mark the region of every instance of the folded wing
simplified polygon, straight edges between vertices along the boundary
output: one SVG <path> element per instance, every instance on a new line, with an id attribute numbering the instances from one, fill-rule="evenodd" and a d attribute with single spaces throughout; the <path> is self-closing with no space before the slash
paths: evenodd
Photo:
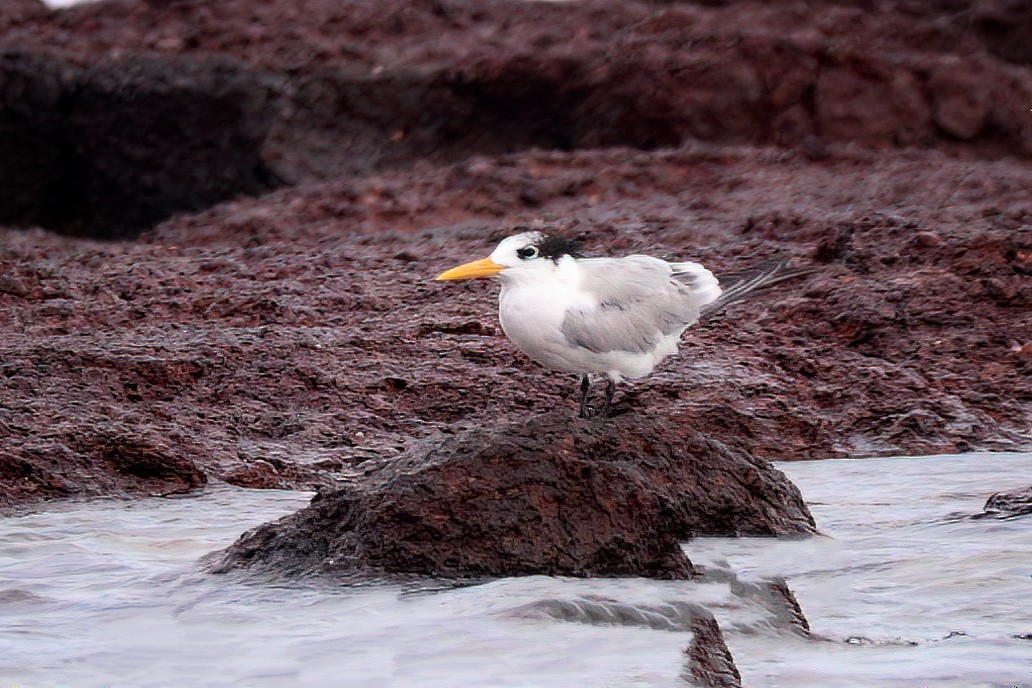
<path id="1" fill-rule="evenodd" d="M 584 273 L 582 288 L 592 295 L 592 302 L 567 310 L 562 326 L 562 332 L 570 344 L 598 353 L 618 351 L 641 353 L 652 351 L 667 337 L 679 334 L 683 329 L 697 320 L 703 306 L 719 298 L 721 291 L 713 274 L 697 263 L 670 263 L 647 256 L 631 256 L 621 259 L 587 259 L 580 262 Z"/>

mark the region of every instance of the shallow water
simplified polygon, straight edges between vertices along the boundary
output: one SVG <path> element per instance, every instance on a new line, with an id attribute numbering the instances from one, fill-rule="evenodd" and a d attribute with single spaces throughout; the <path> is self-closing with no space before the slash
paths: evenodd
<path id="1" fill-rule="evenodd" d="M 772 647 L 762 639 L 731 635 L 727 638 L 747 686 L 1032 686 L 1032 641 L 1013 637 L 1032 632 L 1032 517 L 1005 520 L 965 518 L 979 512 L 990 493 L 1032 485 L 1032 454 L 997 455 L 824 461 L 778 465 L 800 487 L 825 537 L 798 541 L 768 541 L 758 548 L 753 540 L 708 539 L 690 543 L 686 548 L 696 563 L 725 559 L 743 577 L 773 574 L 786 576 L 815 633 L 837 643 L 796 643 L 790 648 Z"/>
<path id="2" fill-rule="evenodd" d="M 797 540 L 696 540 L 685 547 L 696 563 L 716 565 L 725 560 L 743 578 L 785 575 L 816 633 L 827 641 L 806 640 L 767 625 L 761 612 L 728 597 L 726 585 L 634 580 L 505 579 L 479 586 L 433 592 L 382 586 L 346 589 L 323 586 L 274 586 L 197 573 L 197 557 L 230 543 L 244 529 L 295 510 L 307 502 L 305 493 L 218 488 L 194 498 L 80 504 L 45 513 L 0 520 L 0 686 L 327 686 L 613 686 L 679 686 L 690 632 L 563 622 L 537 612 L 544 601 L 602 600 L 644 610 L 687 599 L 706 602 L 719 618 L 747 686 L 1032 686 L 1032 641 L 1012 637 L 1032 632 L 1032 518 L 1005 521 L 958 518 L 979 511 L 989 492 L 1028 486 L 1032 454 L 809 462 L 780 465 L 803 490 L 826 537 Z"/>

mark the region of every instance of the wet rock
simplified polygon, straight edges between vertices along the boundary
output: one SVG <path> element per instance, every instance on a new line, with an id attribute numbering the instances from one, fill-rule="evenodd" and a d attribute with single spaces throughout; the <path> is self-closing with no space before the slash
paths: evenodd
<path id="1" fill-rule="evenodd" d="M 824 68 L 818 78 L 814 98 L 817 125 L 826 140 L 841 141 L 854 141 L 870 147 L 890 147 L 897 144 L 912 145 L 928 135 L 929 108 L 921 97 L 917 79 L 908 73 L 872 65 L 865 65 L 869 70 L 857 69 L 850 65 Z"/>
<path id="2" fill-rule="evenodd" d="M 743 633 L 811 638 L 808 623 L 795 597 L 783 579 L 744 580 L 728 568 L 719 566 L 696 567 L 697 576 L 693 580 L 675 584 L 664 584 L 662 589 L 638 588 L 640 598 L 622 588 L 620 592 L 608 590 L 596 579 L 589 590 L 579 595 L 574 586 L 569 596 L 536 600 L 513 610 L 511 614 L 517 618 L 552 619 L 568 622 L 606 626 L 626 626 L 673 632 L 693 632 L 697 623 L 713 620 L 716 613 L 719 624 Z"/>
<path id="3" fill-rule="evenodd" d="M 306 7 L 304 12 L 282 0 L 255 7 L 241 0 L 220 4 L 218 12 L 198 9 L 197 3 L 128 1 L 40 14 L 14 9 L 19 22 L 4 36 L 5 53 L 30 56 L 45 68 L 24 71 L 0 62 L 0 133 L 7 133 L 0 154 L 0 187 L 0 221 L 108 238 L 133 235 L 175 213 L 200 209 L 240 194 L 260 194 L 282 183 L 297 184 L 427 163 L 439 164 L 535 149 L 565 151 L 605 147 L 666 148 L 695 141 L 797 147 L 820 158 L 828 145 L 843 144 L 877 149 L 933 147 L 991 157 L 1032 157 L 1032 128 L 1024 105 L 1032 94 L 1032 77 L 1005 62 L 1023 61 L 1019 38 L 1028 21 L 1022 0 L 973 2 L 971 22 L 956 21 L 962 11 L 935 4 L 917 11 L 889 2 L 868 13 L 824 2 L 793 6 L 732 2 L 663 9 L 628 0 L 597 0 L 587 3 L 390 3 L 377 11 L 353 2 Z M 16 108 L 23 86 L 4 82 L 8 68 L 49 93 L 56 68 L 60 106 L 37 93 Z M 535 193 L 523 188 L 513 195 L 528 208 L 542 203 Z"/>
<path id="4" fill-rule="evenodd" d="M 1032 514 L 1032 487 L 1025 490 L 995 493 L 988 498 L 983 508 L 983 512 L 974 516 L 973 518 L 986 518 L 1009 519 Z"/>
<path id="5" fill-rule="evenodd" d="M 978 71 L 966 66 L 962 69 L 952 68 L 944 65 L 931 76 L 930 84 L 933 94 L 933 114 L 936 124 L 950 135 L 963 139 L 972 139 L 981 132 L 992 109 L 992 100 L 987 91 L 991 88 L 990 84 Z"/>
<path id="6" fill-rule="evenodd" d="M 0 340 L 0 432 L 6 452 L 30 477 L 12 483 L 4 498 L 22 504 L 61 494 L 54 477 L 75 494 L 121 493 L 90 455 L 71 458 L 64 469 L 37 448 L 46 429 L 94 426 L 122 418 L 163 435 L 170 421 L 204 447 L 194 460 L 208 476 L 240 484 L 313 489 L 352 475 L 352 466 L 371 457 L 394 457 L 416 443 L 475 424 L 493 426 L 547 411 L 576 415 L 574 380 L 544 371 L 517 353 L 497 326 L 495 284 L 436 285 L 431 277 L 446 267 L 477 257 L 520 222 L 539 222 L 582 234 L 592 256 L 642 252 L 700 260 L 722 275 L 753 265 L 760 256 L 788 254 L 808 263 L 819 253 L 821 271 L 769 291 L 687 331 L 681 353 L 644 381 L 620 386 L 615 404 L 628 417 L 653 410 L 722 443 L 767 460 L 988 450 L 1019 451 L 1032 445 L 1028 431 L 1032 247 L 1027 233 L 1029 166 L 1011 161 L 969 163 L 932 153 L 833 155 L 818 163 L 758 150 L 716 148 L 697 151 L 532 153 L 285 189 L 256 200 L 236 200 L 204 213 L 179 216 L 136 243 L 98 244 L 58 237 L 39 230 L 0 232 L 0 317 L 9 324 Z M 538 192 L 543 204 L 528 211 L 512 191 L 525 188 Z M 481 199 L 508 209 L 504 219 L 477 207 Z M 883 211 L 895 203 L 910 209 L 903 215 Z M 949 206 L 938 205 L 943 189 L 952 194 Z M 704 198 L 705 209 L 684 211 Z M 402 250 L 419 260 L 397 260 Z"/>
<path id="7" fill-rule="evenodd" d="M 716 620 L 711 617 L 698 617 L 693 623 L 691 629 L 694 635 L 692 642 L 685 652 L 688 663 L 686 681 L 689 685 L 698 686 L 702 688 L 740 688 L 742 684 L 740 674 Z"/>
<path id="8" fill-rule="evenodd" d="M 990 450 L 1030 449 L 1028 380 L 1032 367 L 1032 242 L 1029 238 L 1032 75 L 1019 68 L 1022 43 L 993 41 L 1023 35 L 1019 2 L 870 2 L 862 12 L 838 2 L 556 3 L 477 2 L 363 3 L 222 2 L 117 0 L 36 14 L 29 3 L 0 3 L 0 12 L 31 8 L 0 36 L 0 222 L 112 237 L 166 218 L 135 242 L 95 244 L 30 229 L 0 232 L 0 439 L 10 476 L 4 503 L 31 503 L 58 495 L 132 493 L 139 479 L 53 438 L 123 420 L 164 437 L 171 423 L 204 448 L 192 459 L 207 476 L 242 485 L 315 489 L 348 479 L 364 459 L 396 455 L 467 425 L 495 426 L 547 411 L 574 413 L 570 380 L 538 369 L 512 348 L 497 326 L 494 285 L 434 286 L 434 272 L 479 255 L 516 227 L 546 227 L 581 235 L 593 256 L 640 252 L 695 260 L 730 274 L 778 254 L 822 268 L 687 331 L 682 352 L 644 382 L 621 387 L 616 404 L 629 416 L 650 408 L 754 457 L 787 459 Z"/>
<path id="9" fill-rule="evenodd" d="M 1032 50 L 1028 38 L 1032 30 L 1032 13 L 1028 0 L 975 0 L 972 5 L 974 23 L 990 51 L 1006 60 L 1019 64 L 1032 64 Z"/>
<path id="10" fill-rule="evenodd" d="M 259 153 L 268 129 L 270 82 L 227 59 L 185 60 L 136 57 L 114 63 L 101 63 L 84 70 L 48 53 L 8 51 L 0 56 L 0 133 L 5 133 L 0 170 L 0 223 L 43 226 L 63 232 L 109 238 L 131 236 L 178 211 L 196 211 L 239 194 L 253 194 L 273 188 L 277 182 Z"/>
<path id="11" fill-rule="evenodd" d="M 25 495 L 40 500 L 74 496 L 83 497 L 102 495 L 137 495 L 160 496 L 188 492 L 207 484 L 207 477 L 198 465 L 203 450 L 167 426 L 162 434 L 153 428 L 139 428 L 130 423 L 105 423 L 89 426 L 70 421 L 27 439 L 15 438 L 0 449 L 0 509 L 25 500 Z"/>
<path id="12" fill-rule="evenodd" d="M 47 14 L 48 10 L 43 0 L 6 0 L 0 8 L 0 31 L 21 23 L 42 18 Z"/>
<path id="13" fill-rule="evenodd" d="M 803 637 L 810 637 L 810 626 L 798 601 L 784 579 L 779 577 L 758 582 L 741 579 L 735 572 L 727 568 L 711 566 L 697 568 L 700 581 L 709 582 L 726 583 L 729 587 L 730 592 L 737 600 L 750 602 L 760 607 L 767 616 L 765 622 L 768 626 L 781 632 L 788 632 Z"/>
<path id="14" fill-rule="evenodd" d="M 675 600 L 659 605 L 630 604 L 612 599 L 597 597 L 589 598 L 543 600 L 531 603 L 513 611 L 512 615 L 521 618 L 549 618 L 563 621 L 606 626 L 628 626 L 675 632 L 689 632 L 700 617 L 712 619 L 712 614 L 701 604 L 683 600 Z"/>
<path id="15" fill-rule="evenodd" d="M 212 563 L 213 571 L 244 568 L 284 575 L 387 573 L 409 573 L 449 577 L 528 575 L 691 577 L 693 569 L 677 541 L 704 534 L 766 535 L 814 532 L 814 523 L 796 488 L 771 466 L 654 415 L 625 415 L 606 422 L 575 421 L 563 414 L 550 414 L 495 428 L 468 430 L 372 467 L 361 480 L 338 491 L 320 493 L 306 510 L 246 534 Z"/>

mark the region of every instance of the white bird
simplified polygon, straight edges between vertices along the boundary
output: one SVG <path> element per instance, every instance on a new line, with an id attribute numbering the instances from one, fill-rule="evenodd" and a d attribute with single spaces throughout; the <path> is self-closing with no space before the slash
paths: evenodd
<path id="1" fill-rule="evenodd" d="M 583 258 L 574 241 L 531 230 L 503 239 L 488 258 L 467 263 L 440 274 L 437 280 L 461 280 L 498 275 L 502 284 L 499 302 L 499 319 L 506 336 L 532 360 L 549 369 L 581 375 L 580 417 L 588 417 L 593 411 L 588 402 L 591 373 L 607 376 L 604 403 L 598 415 L 607 416 L 617 382 L 648 376 L 660 361 L 676 352 L 681 334 L 705 312 L 711 312 L 753 290 L 801 273 L 778 274 L 783 263 L 739 282 L 725 292 L 712 272 L 696 262 L 669 262 L 643 254 L 618 258 Z"/>

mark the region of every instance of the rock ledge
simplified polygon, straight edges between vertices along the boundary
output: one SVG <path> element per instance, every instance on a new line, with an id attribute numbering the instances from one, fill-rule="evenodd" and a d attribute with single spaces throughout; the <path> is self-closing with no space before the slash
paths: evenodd
<path id="1" fill-rule="evenodd" d="M 678 542 L 697 535 L 768 535 L 814 532 L 814 523 L 796 487 L 770 465 L 655 415 L 626 414 L 606 422 L 573 420 L 564 412 L 537 416 L 498 428 L 466 430 L 443 440 L 431 441 L 396 459 L 373 463 L 362 480 L 337 491 L 320 493 L 305 510 L 245 533 L 235 544 L 209 561 L 217 573 L 242 568 L 289 576 L 415 574 L 453 578 L 523 575 L 690 577 L 695 573 Z"/>

